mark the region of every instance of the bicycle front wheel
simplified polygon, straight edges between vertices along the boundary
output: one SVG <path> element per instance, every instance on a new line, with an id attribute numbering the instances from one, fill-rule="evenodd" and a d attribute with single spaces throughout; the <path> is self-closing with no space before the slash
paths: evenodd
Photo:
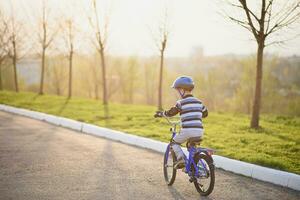
<path id="1" fill-rule="evenodd" d="M 166 181 L 167 185 L 171 185 L 174 183 L 176 176 L 176 172 L 178 171 L 174 168 L 174 164 L 176 161 L 176 156 L 174 152 L 170 146 L 166 151 L 164 155 L 163 169 L 165 181 Z"/>

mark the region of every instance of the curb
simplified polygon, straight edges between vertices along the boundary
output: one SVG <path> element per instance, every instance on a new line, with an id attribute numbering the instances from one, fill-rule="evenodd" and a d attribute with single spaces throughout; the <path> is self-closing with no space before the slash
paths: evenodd
<path id="1" fill-rule="evenodd" d="M 45 121 L 49 123 L 82 132 L 88 134 L 106 138 L 109 139 L 140 147 L 153 150 L 164 154 L 166 148 L 168 144 L 166 143 L 147 138 L 142 137 L 124 133 L 122 132 L 85 123 L 66 118 L 29 110 L 0 104 L 0 110 L 32 118 L 38 120 Z M 213 155 L 214 162 L 216 167 L 222 169 L 249 177 L 289 188 L 300 191 L 300 175 L 296 174 L 273 169 L 256 165 L 220 156 L 216 155 Z M 187 153 L 186 149 L 184 148 L 184 152 Z"/>

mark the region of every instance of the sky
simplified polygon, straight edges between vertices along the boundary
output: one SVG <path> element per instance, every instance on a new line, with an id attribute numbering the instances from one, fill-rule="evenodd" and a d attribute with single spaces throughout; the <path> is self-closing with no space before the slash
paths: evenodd
<path id="1" fill-rule="evenodd" d="M 129 55 L 144 56 L 155 55 L 159 53 L 155 41 L 160 23 L 167 10 L 168 16 L 167 20 L 170 34 L 168 40 L 168 44 L 166 52 L 166 56 L 179 57 L 189 56 L 196 48 L 202 47 L 205 55 L 242 54 L 251 54 L 256 52 L 256 45 L 250 32 L 224 18 L 221 13 L 222 9 L 222 5 L 219 0 L 112 0 L 99 0 L 99 9 L 102 14 L 109 17 L 109 22 L 107 50 L 111 55 L 131 56 Z M 78 28 L 85 32 L 87 38 L 90 32 L 89 25 L 87 18 L 89 13 L 90 0 L 48 0 L 48 5 L 51 9 L 52 16 L 57 19 L 62 14 L 75 16 L 78 20 Z M 12 9 L 9 2 L 13 2 L 13 9 L 18 10 L 21 19 L 26 19 L 34 26 L 42 0 L 0 0 L 4 6 L 2 7 L 8 11 Z M 266 49 L 267 52 L 288 56 L 289 55 L 300 54 L 300 37 L 286 43 L 285 47 L 277 46 L 271 46 Z M 297 28 L 300 34 L 300 27 Z M 240 17 L 244 17 L 242 12 Z"/>

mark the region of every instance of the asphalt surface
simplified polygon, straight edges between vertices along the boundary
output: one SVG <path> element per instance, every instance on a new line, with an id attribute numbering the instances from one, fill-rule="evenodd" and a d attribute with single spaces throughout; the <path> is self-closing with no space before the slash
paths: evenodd
<path id="1" fill-rule="evenodd" d="M 170 187 L 165 184 L 162 171 L 162 165 L 163 155 L 152 151 L 84 134 L 31 119 L 6 113 L 0 111 L 0 199 L 20 199 L 24 200 L 45 199 L 92 199 L 149 199 L 153 200 L 172 199 L 224 199 L 228 200 L 239 199 L 300 199 L 300 192 L 262 182 L 221 170 L 216 170 L 216 184 L 213 193 L 208 197 L 200 197 L 193 185 L 189 183 L 186 175 L 179 171 L 174 185 Z"/>

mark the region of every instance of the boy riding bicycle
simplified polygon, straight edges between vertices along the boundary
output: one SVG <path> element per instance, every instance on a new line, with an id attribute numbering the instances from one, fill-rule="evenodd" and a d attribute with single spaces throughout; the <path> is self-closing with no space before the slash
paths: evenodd
<path id="1" fill-rule="evenodd" d="M 175 106 L 171 107 L 169 110 L 163 111 L 158 111 L 156 114 L 157 117 L 165 116 L 170 117 L 174 116 L 180 112 L 181 127 L 180 134 L 176 135 L 173 139 L 172 143 L 172 147 L 177 157 L 177 161 L 174 166 L 176 168 L 183 168 L 185 163 L 184 158 L 184 154 L 179 144 L 185 143 L 189 139 L 195 137 L 202 137 L 204 133 L 202 122 L 202 118 L 208 117 L 208 112 L 207 108 L 203 105 L 201 101 L 192 95 L 192 91 L 194 88 L 194 83 L 191 77 L 182 76 L 177 78 L 174 82 L 172 86 L 180 95 L 180 99 L 176 102 Z"/>

